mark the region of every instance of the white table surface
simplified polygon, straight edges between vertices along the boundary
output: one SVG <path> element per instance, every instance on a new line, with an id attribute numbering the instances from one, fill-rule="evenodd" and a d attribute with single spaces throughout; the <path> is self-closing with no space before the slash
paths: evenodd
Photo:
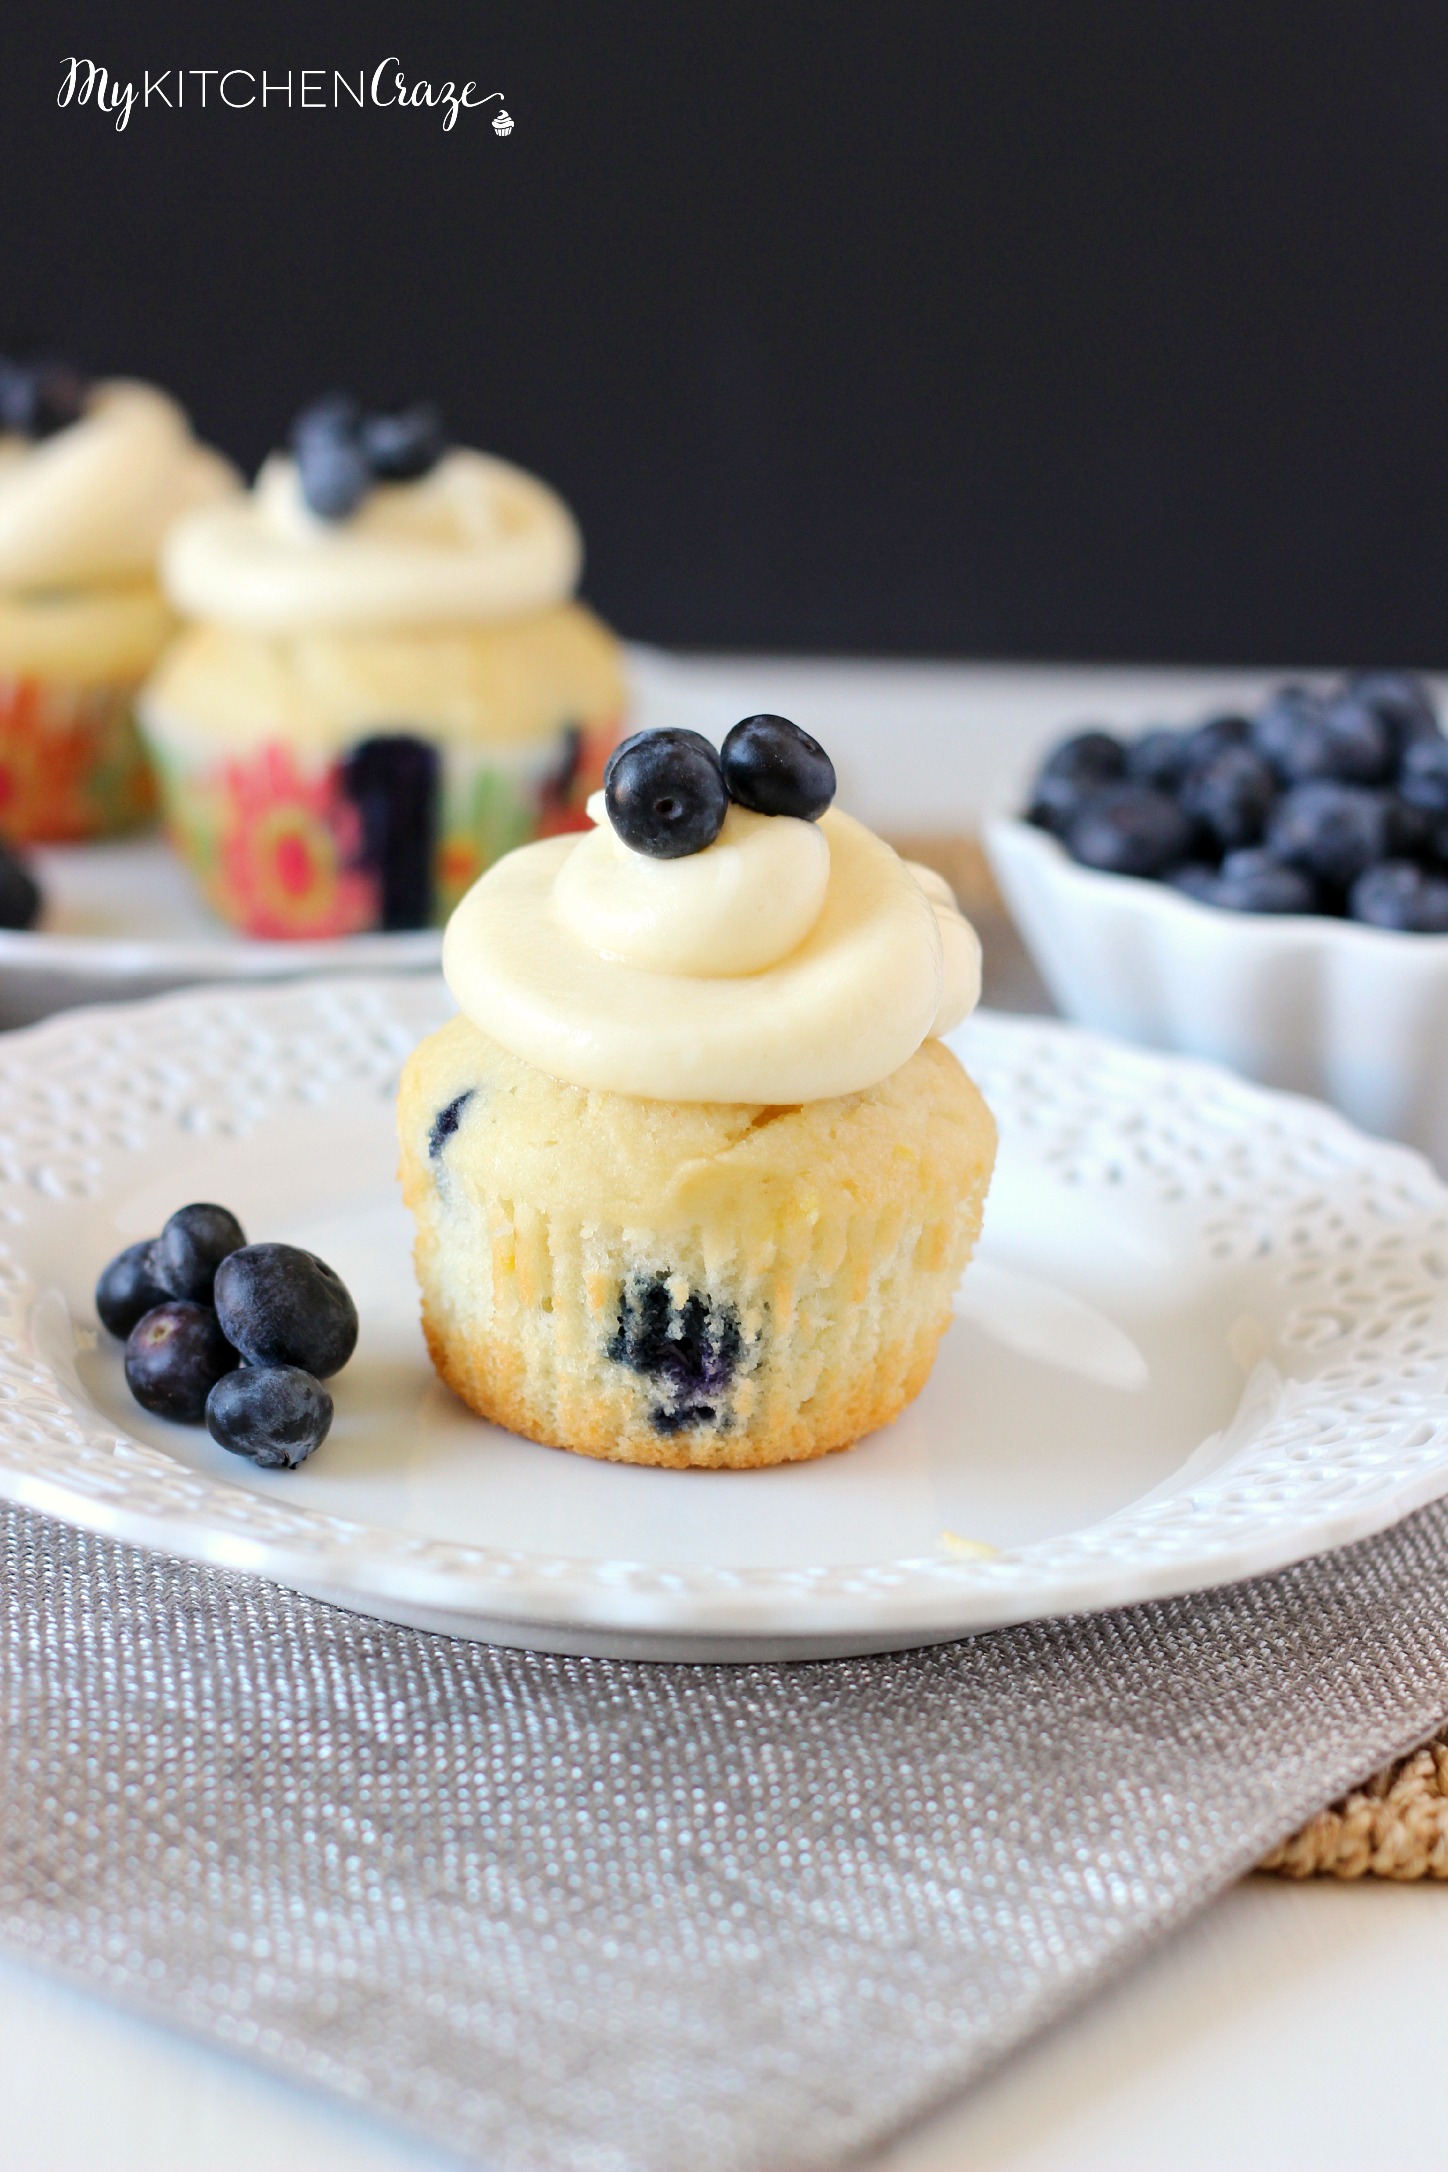
<path id="1" fill-rule="evenodd" d="M 1448 1893 L 1432 1887 L 1289 1885 L 1255 1878 L 1234 1889 L 1144 1964 L 1016 2057 L 959 2104 L 942 2109 L 875 2161 L 875 2172 L 1265 2172 L 1369 2172 L 1391 2164 L 1448 2165 L 1448 2136 L 1439 2083 L 1448 2009 Z M 0 2167 L 19 2172 L 422 2172 L 447 2160 L 352 2113 L 9 1963 L 0 1964 Z M 1029 766 L 1032 753 L 1070 723 L 1180 721 L 1257 694 L 1269 675 L 695 658 L 687 667 L 688 723 L 715 733 L 760 708 L 786 713 L 819 735 L 836 757 L 844 802 L 881 827 L 900 831 L 962 828 Z"/>

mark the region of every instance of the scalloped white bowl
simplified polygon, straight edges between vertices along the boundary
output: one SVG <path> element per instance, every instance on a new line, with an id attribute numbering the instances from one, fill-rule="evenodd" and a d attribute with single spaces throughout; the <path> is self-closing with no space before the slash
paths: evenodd
<path id="1" fill-rule="evenodd" d="M 1197 903 L 1162 884 L 1098 872 L 1076 865 L 1053 837 L 1016 818 L 997 818 L 986 824 L 985 845 L 1006 903 L 1057 1006 L 1072 1019 L 1140 1044 L 1210 1059 L 1254 1079 L 1328 1100 L 1365 1130 L 1405 1141 L 1448 1169 L 1448 936 L 1398 934 L 1325 917 L 1235 914 Z"/>

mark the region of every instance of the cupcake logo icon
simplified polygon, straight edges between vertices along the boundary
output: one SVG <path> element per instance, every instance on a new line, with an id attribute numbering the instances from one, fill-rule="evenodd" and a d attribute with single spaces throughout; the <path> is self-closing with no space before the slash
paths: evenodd
<path id="1" fill-rule="evenodd" d="M 500 109 L 493 119 L 491 124 L 496 135 L 500 137 L 506 137 L 512 132 L 514 125 L 513 119 L 505 109 Z"/>

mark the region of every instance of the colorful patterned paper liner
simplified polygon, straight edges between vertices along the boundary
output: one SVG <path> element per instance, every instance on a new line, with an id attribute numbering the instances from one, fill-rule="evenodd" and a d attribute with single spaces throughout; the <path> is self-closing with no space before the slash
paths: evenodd
<path id="1" fill-rule="evenodd" d="M 519 748 L 438 746 L 421 735 L 385 733 L 330 757 L 273 740 L 221 757 L 203 741 L 187 749 L 175 724 L 151 739 L 171 835 L 213 909 L 231 925 L 251 936 L 275 939 L 324 939 L 367 931 L 442 922 L 473 881 L 502 854 L 531 839 L 587 826 L 585 800 L 601 781 L 604 763 L 619 735 L 618 719 L 564 725 L 554 738 Z M 385 759 L 398 761 L 403 787 L 423 769 L 433 780 L 429 805 L 385 788 Z M 410 861 L 411 881 L 397 882 L 398 863 Z M 422 910 L 398 901 L 422 898 Z"/>
<path id="2" fill-rule="evenodd" d="M 136 682 L 90 685 L 0 673 L 0 836 L 17 844 L 85 841 L 135 828 L 153 815 L 156 808 L 155 782 L 134 718 Z"/>

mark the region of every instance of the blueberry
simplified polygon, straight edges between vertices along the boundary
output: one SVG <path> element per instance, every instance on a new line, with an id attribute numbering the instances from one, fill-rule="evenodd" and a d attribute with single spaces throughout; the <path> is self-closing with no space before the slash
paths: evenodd
<path id="1" fill-rule="evenodd" d="M 349 393 L 333 392 L 319 398 L 300 411 L 292 423 L 289 440 L 294 453 L 299 453 L 304 442 L 322 439 L 343 439 L 359 437 L 364 417 L 359 404 Z"/>
<path id="2" fill-rule="evenodd" d="M 1329 699 L 1291 685 L 1278 691 L 1256 720 L 1253 733 L 1258 749 L 1287 783 L 1299 783 L 1321 778 L 1348 783 L 1369 784 L 1383 782 L 1391 772 L 1394 753 L 1392 737 L 1380 716 L 1368 706 L 1345 696 Z"/>
<path id="3" fill-rule="evenodd" d="M 309 509 L 321 519 L 338 520 L 347 517 L 364 498 L 374 478 L 362 441 L 362 415 L 357 403 L 346 394 L 331 394 L 307 407 L 295 420 L 290 434 L 302 495 Z"/>
<path id="4" fill-rule="evenodd" d="M 361 423 L 361 444 L 373 476 L 380 480 L 403 481 L 422 477 L 438 464 L 446 448 L 447 439 L 440 413 L 432 404 L 420 403 L 405 408 L 370 414 Z"/>
<path id="5" fill-rule="evenodd" d="M 1412 673 L 1375 671 L 1356 674 L 1345 682 L 1345 693 L 1374 710 L 1388 728 L 1399 758 L 1415 740 L 1439 737 L 1440 729 L 1433 697 L 1422 681 Z"/>
<path id="6" fill-rule="evenodd" d="M 1210 901 L 1228 910 L 1255 913 L 1303 914 L 1319 910 L 1318 892 L 1311 876 L 1299 868 L 1287 865 L 1263 848 L 1244 848 L 1226 855 Z"/>
<path id="7" fill-rule="evenodd" d="M 1389 812 L 1388 857 L 1409 859 L 1433 856 L 1438 823 L 1434 817 L 1403 799 L 1399 794 L 1390 792 L 1388 796 Z"/>
<path id="8" fill-rule="evenodd" d="M 8 356 L 0 356 L 0 434 L 29 436 L 35 396 L 33 371 L 27 366 Z"/>
<path id="9" fill-rule="evenodd" d="M 1261 755 L 1244 745 L 1229 745 L 1204 766 L 1190 770 L 1182 785 L 1178 799 L 1183 811 L 1201 826 L 1221 849 L 1231 850 L 1254 844 L 1261 838 L 1268 814 L 1278 794 L 1277 776 Z"/>
<path id="10" fill-rule="evenodd" d="M 130 1331 L 125 1347 L 125 1378 L 136 1401 L 149 1412 L 182 1423 L 200 1423 L 204 1415 L 208 1397 L 216 1382 L 239 1364 L 238 1354 L 223 1334 L 215 1313 L 207 1306 L 187 1301 L 167 1301 L 146 1312 Z"/>
<path id="11" fill-rule="evenodd" d="M 615 1331 L 605 1350 L 609 1358 L 648 1379 L 661 1397 L 649 1415 L 654 1429 L 665 1436 L 695 1426 L 719 1426 L 728 1417 L 723 1401 L 739 1368 L 743 1345 L 737 1309 L 692 1291 L 679 1304 L 674 1276 L 659 1274 L 632 1277 L 621 1294 Z"/>
<path id="12" fill-rule="evenodd" d="M 1306 692 L 1303 686 L 1287 686 L 1263 709 L 1255 727 L 1256 746 L 1288 784 L 1306 784 L 1315 778 L 1330 778 L 1339 784 L 1383 784 L 1392 773 L 1396 751 L 1394 737 L 1374 708 L 1345 695 L 1330 698 Z"/>
<path id="13" fill-rule="evenodd" d="M 38 884 L 20 858 L 4 844 L 0 842 L 0 929 L 25 930 L 33 926 L 39 914 L 42 898 Z"/>
<path id="14" fill-rule="evenodd" d="M 1193 824 L 1174 800 L 1148 787 L 1132 783 L 1109 784 L 1083 807 L 1072 821 L 1066 835 L 1067 849 L 1079 863 L 1105 871 L 1144 877 L 1160 876 L 1171 866 L 1187 858 L 1193 842 Z"/>
<path id="15" fill-rule="evenodd" d="M 353 1299 L 333 1269 L 308 1251 L 282 1243 L 258 1243 L 232 1252 L 217 1273 L 215 1291 L 217 1314 L 224 1333 L 251 1366 L 294 1366 L 323 1379 L 345 1366 L 357 1343 L 358 1319 Z"/>
<path id="16" fill-rule="evenodd" d="M 1347 906 L 1351 918 L 1379 927 L 1405 932 L 1442 934 L 1448 931 L 1448 879 L 1428 872 L 1410 861 L 1387 861 L 1365 871 L 1351 887 Z"/>
<path id="17" fill-rule="evenodd" d="M 305 442 L 297 452 L 300 491 L 309 509 L 320 519 L 335 521 L 348 517 L 364 499 L 373 479 L 362 445 L 354 440 L 319 437 Z"/>
<path id="18" fill-rule="evenodd" d="M 1128 744 L 1125 750 L 1125 773 L 1129 778 L 1170 794 L 1177 790 L 1188 768 L 1185 734 L 1165 728 L 1153 728 Z"/>
<path id="19" fill-rule="evenodd" d="M 1325 701 L 1304 687 L 1290 684 L 1279 688 L 1254 719 L 1252 727 L 1253 743 L 1285 781 L 1294 782 L 1321 774 L 1320 764 L 1325 738 Z"/>
<path id="20" fill-rule="evenodd" d="M 153 1278 L 151 1270 L 152 1240 L 146 1240 L 131 1245 L 110 1261 L 103 1271 L 96 1285 L 95 1302 L 98 1315 L 104 1327 L 118 1339 L 125 1339 L 144 1314 L 167 1301 L 167 1293 Z"/>
<path id="21" fill-rule="evenodd" d="M 1398 790 L 1403 799 L 1430 816 L 1438 817 L 1448 813 L 1448 740 L 1425 736 L 1410 743 L 1405 749 L 1399 769 Z"/>
<path id="22" fill-rule="evenodd" d="M 473 1098 L 476 1089 L 466 1089 L 438 1110 L 429 1129 L 428 1142 L 428 1157 L 436 1161 L 443 1153 L 446 1143 L 458 1130 L 464 1109 Z"/>
<path id="23" fill-rule="evenodd" d="M 1061 836 L 1092 797 L 1109 783 L 1119 780 L 1125 771 L 1126 752 L 1120 740 L 1103 730 L 1092 728 L 1075 734 L 1058 744 L 1047 756 L 1037 774 L 1027 819 Z"/>
<path id="24" fill-rule="evenodd" d="M 1204 767 L 1216 761 L 1219 756 L 1231 749 L 1248 746 L 1252 736 L 1252 727 L 1246 718 L 1235 714 L 1224 714 L 1210 718 L 1183 735 L 1182 744 L 1185 767 L 1189 769 Z"/>
<path id="25" fill-rule="evenodd" d="M 208 1431 L 223 1449 L 245 1457 L 264 1468 L 295 1468 L 308 1458 L 327 1436 L 334 1413 L 333 1397 L 318 1379 L 298 1367 L 282 1365 L 273 1367 L 247 1367 L 227 1373 L 213 1386 L 204 1408 Z"/>
<path id="26" fill-rule="evenodd" d="M 741 806 L 765 815 L 784 815 L 813 822 L 827 810 L 836 792 L 836 774 L 830 757 L 815 739 L 785 717 L 762 713 L 742 720 L 725 737 L 719 758 L 730 797 Z"/>
<path id="27" fill-rule="evenodd" d="M 1295 786 L 1280 799 L 1268 823 L 1267 841 L 1276 857 L 1343 891 L 1366 869 L 1387 856 L 1392 830 L 1392 801 L 1389 794 L 1359 786 L 1319 780 Z"/>
<path id="28" fill-rule="evenodd" d="M 1207 862 L 1191 861 L 1169 870 L 1164 879 L 1167 884 L 1200 903 L 1213 903 L 1219 876 L 1217 867 Z"/>
<path id="29" fill-rule="evenodd" d="M 1330 774 L 1347 781 L 1375 784 L 1387 781 L 1397 763 L 1398 747 L 1395 733 L 1376 708 L 1345 692 L 1331 700 L 1326 711 L 1329 756 L 1332 763 Z"/>
<path id="30" fill-rule="evenodd" d="M 212 1204 L 199 1203 L 180 1208 L 169 1218 L 153 1247 L 150 1268 L 153 1278 L 168 1296 L 204 1304 L 213 1302 L 213 1286 L 218 1267 L 229 1254 L 247 1243 L 240 1223 L 228 1209 Z"/>
<path id="31" fill-rule="evenodd" d="M 723 824 L 730 799 L 717 752 L 699 733 L 672 727 L 634 734 L 613 751 L 605 770 L 605 794 L 609 817 L 615 832 L 631 849 L 655 858 L 673 859 L 701 851 L 715 840 Z"/>
<path id="32" fill-rule="evenodd" d="M 77 421 L 84 411 L 91 390 L 87 378 L 70 364 L 50 358 L 24 363 L 0 358 L 0 429 L 32 438 L 45 438 Z"/>

